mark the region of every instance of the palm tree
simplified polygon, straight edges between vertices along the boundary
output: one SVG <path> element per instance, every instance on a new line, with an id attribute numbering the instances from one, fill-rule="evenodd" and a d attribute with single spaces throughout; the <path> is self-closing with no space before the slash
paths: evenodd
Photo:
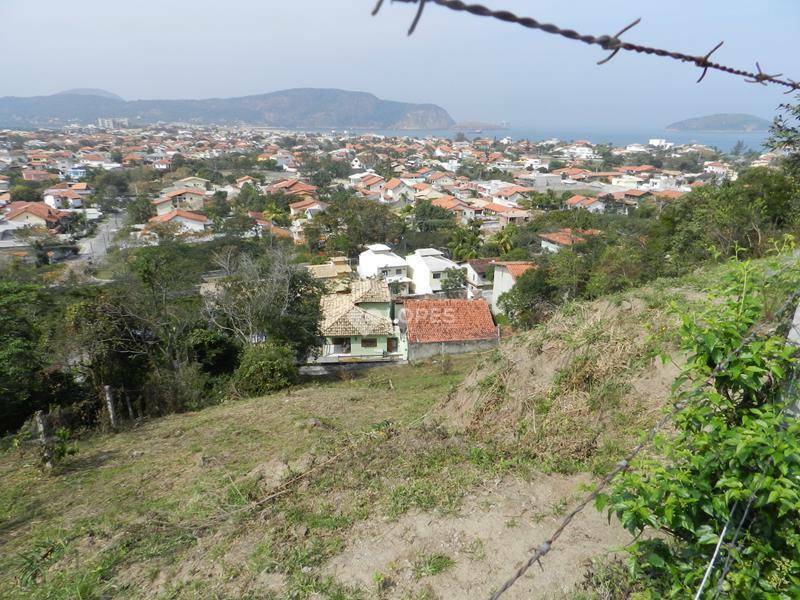
<path id="1" fill-rule="evenodd" d="M 508 225 L 493 236 L 492 241 L 498 248 L 502 254 L 507 254 L 513 249 L 514 245 L 515 229 L 513 225 Z"/>
<path id="2" fill-rule="evenodd" d="M 453 233 L 449 245 L 453 260 L 458 261 L 473 259 L 478 257 L 481 241 L 480 234 L 472 227 L 457 227 Z"/>

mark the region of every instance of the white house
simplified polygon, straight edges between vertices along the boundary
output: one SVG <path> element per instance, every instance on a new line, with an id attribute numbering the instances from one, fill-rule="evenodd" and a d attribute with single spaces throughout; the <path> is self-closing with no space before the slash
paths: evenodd
<path id="1" fill-rule="evenodd" d="M 414 294 L 430 294 L 442 291 L 442 279 L 444 272 L 450 269 L 460 269 L 456 263 L 446 258 L 442 252 L 433 248 L 418 249 L 406 257 L 412 282 L 412 290 Z"/>
<path id="2" fill-rule="evenodd" d="M 164 215 L 178 209 L 182 209 L 190 211 L 202 210 L 205 199 L 205 191 L 194 187 L 188 187 L 171 190 L 165 193 L 160 197 L 152 201 L 158 216 Z"/>
<path id="3" fill-rule="evenodd" d="M 366 250 L 360 254 L 357 270 L 359 277 L 364 279 L 377 278 L 386 280 L 394 294 L 408 294 L 411 281 L 408 275 L 409 266 L 406 260 L 393 252 L 389 246 L 382 244 L 373 244 L 368 246 Z"/>
<path id="4" fill-rule="evenodd" d="M 491 303 L 493 283 L 489 276 L 489 269 L 492 268 L 497 259 L 493 258 L 485 258 L 468 260 L 460 265 L 465 272 L 467 281 L 467 295 L 468 299 L 476 299 L 483 298 Z"/>
<path id="5" fill-rule="evenodd" d="M 527 271 L 535 267 L 534 263 L 527 261 L 516 261 L 512 262 L 498 262 L 494 263 L 494 275 L 492 285 L 492 295 L 491 308 L 494 313 L 500 312 L 499 301 L 502 296 L 513 288 L 516 283 L 517 278 Z"/>
<path id="6" fill-rule="evenodd" d="M 167 213 L 153 217 L 148 221 L 152 224 L 157 224 L 168 223 L 176 225 L 179 232 L 188 233 L 197 233 L 205 231 L 208 225 L 208 218 L 203 215 L 178 209 L 176 209 Z"/>
<path id="7" fill-rule="evenodd" d="M 643 183 L 644 179 L 633 175 L 626 174 L 616 177 L 612 177 L 611 181 L 611 185 L 620 187 L 631 188 L 636 188 Z"/>
<path id="8" fill-rule="evenodd" d="M 403 180 L 398 178 L 391 178 L 384 186 L 382 191 L 383 201 L 386 202 L 411 202 L 414 198 L 415 190 L 407 183 Z"/>
<path id="9" fill-rule="evenodd" d="M 174 187 L 179 188 L 193 188 L 205 191 L 206 190 L 211 188 L 211 182 L 208 180 L 200 177 L 190 176 L 179 180 L 174 183 Z"/>
<path id="10" fill-rule="evenodd" d="M 586 210 L 591 213 L 601 213 L 605 212 L 605 204 L 597 198 L 578 195 L 574 195 L 565 201 L 565 205 L 568 210 Z"/>

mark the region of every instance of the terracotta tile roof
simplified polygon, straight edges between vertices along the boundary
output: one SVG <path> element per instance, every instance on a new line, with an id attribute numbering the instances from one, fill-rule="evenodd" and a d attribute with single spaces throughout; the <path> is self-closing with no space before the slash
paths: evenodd
<path id="1" fill-rule="evenodd" d="M 319 205 L 322 209 L 327 208 L 328 204 L 324 202 L 317 200 L 313 198 L 308 198 L 289 204 L 290 209 L 295 210 L 303 210 L 312 206 Z"/>
<path id="2" fill-rule="evenodd" d="M 506 267 L 513 279 L 517 279 L 522 274 L 531 269 L 535 269 L 536 267 L 535 263 L 528 261 L 502 261 L 495 264 Z"/>
<path id="3" fill-rule="evenodd" d="M 354 304 L 350 294 L 332 294 L 321 297 L 321 307 L 323 316 L 320 328 L 321 333 L 327 337 L 348 336 L 391 335 L 394 330 L 393 324 L 389 318 L 371 313 Z"/>
<path id="4" fill-rule="evenodd" d="M 426 343 L 449 342 L 493 339 L 497 338 L 497 330 L 488 305 L 485 300 L 471 300 L 448 299 L 444 300 L 407 300 L 404 304 L 404 311 L 408 343 Z"/>
<path id="5" fill-rule="evenodd" d="M 9 209 L 5 216 L 7 221 L 25 213 L 29 213 L 38 217 L 50 223 L 57 223 L 63 218 L 70 216 L 71 213 L 54 209 L 43 202 L 28 202 L 21 201 L 17 202 L 13 202 L 9 205 Z"/>
<path id="6" fill-rule="evenodd" d="M 585 236 L 598 235 L 600 230 L 589 230 L 565 228 L 563 229 L 547 233 L 540 233 L 539 237 L 544 240 L 562 246 L 569 246 L 582 243 L 586 241 Z"/>
<path id="7" fill-rule="evenodd" d="M 667 200 L 675 200 L 681 198 L 686 193 L 678 190 L 663 190 L 655 193 L 655 195 L 659 198 Z"/>
<path id="8" fill-rule="evenodd" d="M 249 217 L 255 220 L 256 224 L 260 227 L 269 231 L 276 237 L 280 237 L 288 239 L 293 239 L 292 233 L 288 229 L 277 226 L 270 220 L 264 216 L 262 212 L 251 211 L 247 213 Z"/>
<path id="9" fill-rule="evenodd" d="M 485 274 L 489 266 L 490 266 L 497 262 L 498 258 L 484 258 L 480 259 L 473 259 L 466 261 L 476 273 L 482 276 Z"/>
<path id="10" fill-rule="evenodd" d="M 391 301 L 390 291 L 386 282 L 378 279 L 369 279 L 367 280 L 357 280 L 352 282 L 351 287 L 351 299 L 353 303 L 387 303 Z"/>
<path id="11" fill-rule="evenodd" d="M 154 223 L 161 223 L 170 221 L 173 219 L 178 217 L 203 223 L 209 222 L 206 216 L 196 213 L 178 209 L 176 209 L 162 215 L 153 217 L 149 219 L 149 222 Z"/>
<path id="12" fill-rule="evenodd" d="M 190 194 L 194 195 L 205 196 L 205 192 L 196 188 L 182 188 L 170 191 L 164 194 L 165 197 L 170 199 L 177 196 L 185 194 Z"/>

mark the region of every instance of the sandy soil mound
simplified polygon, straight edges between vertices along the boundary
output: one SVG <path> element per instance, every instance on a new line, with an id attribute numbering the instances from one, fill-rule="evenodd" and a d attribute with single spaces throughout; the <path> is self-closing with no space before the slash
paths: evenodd
<path id="1" fill-rule="evenodd" d="M 433 418 L 450 428 L 473 432 L 499 440 L 523 442 L 533 452 L 551 460 L 577 460 L 614 454 L 655 418 L 669 397 L 671 385 L 681 369 L 676 347 L 677 314 L 669 308 L 669 302 L 688 303 L 688 292 L 644 289 L 627 294 L 613 302 L 607 300 L 569 305 L 540 327 L 506 342 L 495 352 L 488 355 L 457 390 L 438 405 Z"/>

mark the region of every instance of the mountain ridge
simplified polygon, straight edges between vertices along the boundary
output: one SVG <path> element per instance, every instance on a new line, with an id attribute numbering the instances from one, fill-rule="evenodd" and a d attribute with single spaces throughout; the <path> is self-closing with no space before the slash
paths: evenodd
<path id="1" fill-rule="evenodd" d="M 95 122 L 99 118 L 128 118 L 135 124 L 146 124 L 158 122 L 186 122 L 202 124 L 243 124 L 293 128 L 445 129 L 456 123 L 445 109 L 433 103 L 410 103 L 381 99 L 370 93 L 328 88 L 293 88 L 263 94 L 226 98 L 159 100 L 123 100 L 108 92 L 79 94 L 74 92 L 95 92 L 99 90 L 77 90 L 49 96 L 24 97 L 0 96 L 0 126 L 21 127 L 60 126 L 72 123 L 86 124 Z"/>

